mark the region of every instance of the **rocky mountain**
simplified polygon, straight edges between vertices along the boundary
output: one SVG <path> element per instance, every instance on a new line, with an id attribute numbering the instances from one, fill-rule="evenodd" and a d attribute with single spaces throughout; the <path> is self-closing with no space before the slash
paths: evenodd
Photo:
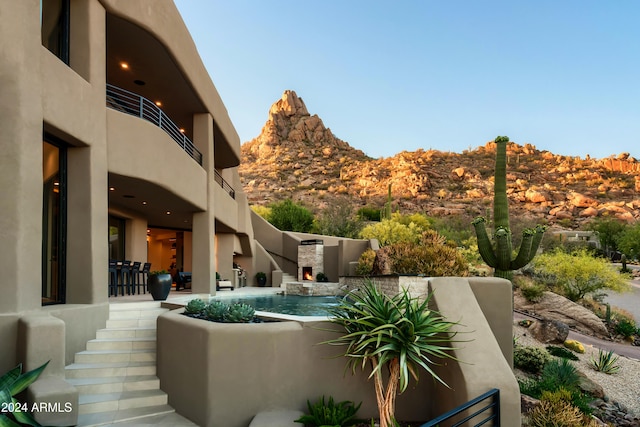
<path id="1" fill-rule="evenodd" d="M 259 136 L 241 146 L 242 160 L 239 173 L 250 204 L 263 206 L 289 197 L 317 212 L 338 201 L 345 201 L 357 209 L 364 206 L 383 207 L 391 184 L 394 207 L 404 213 L 421 212 L 431 216 L 461 215 L 467 217 L 491 214 L 493 195 L 493 179 L 496 145 L 491 141 L 476 149 L 457 153 L 432 150 L 403 151 L 392 157 L 373 159 L 336 137 L 317 115 L 310 115 L 303 101 L 295 92 L 288 90 L 270 107 L 268 119 Z M 508 149 L 507 182 L 511 216 L 577 229 L 588 219 L 607 215 L 631 222 L 640 219 L 640 162 L 626 153 L 602 159 L 563 156 L 540 150 L 530 144 L 509 143 Z"/>

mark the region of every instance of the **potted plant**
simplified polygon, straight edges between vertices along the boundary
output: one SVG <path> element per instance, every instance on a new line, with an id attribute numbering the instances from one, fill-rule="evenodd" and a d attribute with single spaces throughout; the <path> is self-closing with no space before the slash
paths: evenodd
<path id="1" fill-rule="evenodd" d="M 150 271 L 148 277 L 148 288 L 154 300 L 166 300 L 170 292 L 172 285 L 172 277 L 166 270 Z"/>
<path id="2" fill-rule="evenodd" d="M 262 287 L 266 286 L 267 277 L 265 272 L 257 272 L 255 276 L 257 282 L 260 287 Z"/>

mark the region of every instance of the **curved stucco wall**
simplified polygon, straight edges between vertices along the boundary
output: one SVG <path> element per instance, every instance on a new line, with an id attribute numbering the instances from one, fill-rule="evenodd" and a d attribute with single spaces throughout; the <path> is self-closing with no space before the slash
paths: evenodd
<path id="1" fill-rule="evenodd" d="M 126 0 L 100 0 L 108 12 L 122 17 L 145 29 L 166 46 L 200 98 L 214 118 L 216 126 L 222 133 L 236 157 L 240 159 L 240 140 L 220 96 L 202 62 L 195 45 L 177 9 L 172 0 L 155 0 L 152 7 L 146 2 Z"/>
<path id="2" fill-rule="evenodd" d="M 108 146 L 107 150 L 109 171 L 117 174 L 141 179 L 163 187 L 203 210 L 207 210 L 207 174 L 176 142 L 161 129 L 153 124 L 139 118 L 113 110 L 107 109 Z"/>

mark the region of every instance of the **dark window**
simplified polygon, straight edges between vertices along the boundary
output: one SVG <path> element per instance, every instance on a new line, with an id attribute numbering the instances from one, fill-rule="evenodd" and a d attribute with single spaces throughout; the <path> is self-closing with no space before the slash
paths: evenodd
<path id="1" fill-rule="evenodd" d="M 49 50 L 67 64 L 69 64 L 69 41 L 70 25 L 69 0 L 40 0 L 40 15 L 42 44 Z"/>
<path id="2" fill-rule="evenodd" d="M 109 216 L 108 223 L 109 221 L 109 234 L 108 238 L 109 252 L 109 259 L 121 260 L 125 260 L 125 220 L 114 216 Z"/>
<path id="3" fill-rule="evenodd" d="M 43 175 L 42 260 L 42 305 L 65 303 L 66 261 L 66 201 L 67 197 L 66 172 L 66 148 L 61 142 L 45 134 L 43 145 Z"/>

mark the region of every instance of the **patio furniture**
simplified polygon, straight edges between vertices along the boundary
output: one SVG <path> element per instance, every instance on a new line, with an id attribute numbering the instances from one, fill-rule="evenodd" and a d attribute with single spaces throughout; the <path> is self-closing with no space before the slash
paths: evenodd
<path id="1" fill-rule="evenodd" d="M 130 276 L 131 280 L 131 286 L 132 294 L 136 293 L 136 285 L 137 287 L 137 292 L 139 295 L 140 291 L 140 284 L 138 279 L 140 270 L 141 262 L 134 262 L 131 266 Z"/>
<path id="2" fill-rule="evenodd" d="M 138 295 L 140 292 L 140 285 L 142 285 L 143 293 L 147 294 L 146 293 L 147 289 L 147 283 L 149 271 L 150 271 L 151 263 L 145 262 L 142 269 L 138 272 L 138 278 L 137 276 L 138 286 Z"/>
<path id="3" fill-rule="evenodd" d="M 177 272 L 174 278 L 174 280 L 176 284 L 176 291 L 178 291 L 182 289 L 191 289 L 191 272 Z"/>
<path id="4" fill-rule="evenodd" d="M 109 278 L 109 286 L 108 291 L 109 298 L 112 294 L 117 298 L 118 286 L 118 276 L 117 261 L 110 259 L 108 268 Z"/>
<path id="5" fill-rule="evenodd" d="M 120 281 L 119 286 L 122 286 L 122 295 L 124 295 L 124 287 L 126 286 L 127 291 L 127 295 L 131 295 L 133 290 L 131 274 L 131 260 L 124 260 L 120 268 Z"/>

